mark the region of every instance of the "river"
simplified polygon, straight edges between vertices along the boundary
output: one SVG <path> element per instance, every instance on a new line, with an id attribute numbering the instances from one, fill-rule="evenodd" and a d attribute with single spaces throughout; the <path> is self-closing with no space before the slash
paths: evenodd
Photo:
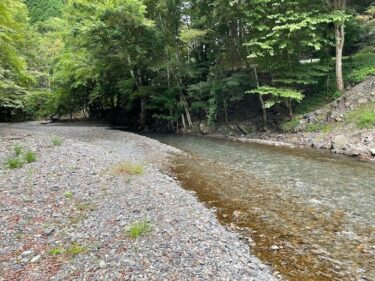
<path id="1" fill-rule="evenodd" d="M 226 140 L 203 137 L 153 134 L 148 136 L 188 152 L 188 156 L 178 157 L 173 160 L 173 172 L 183 184 L 184 188 L 195 191 L 199 199 L 216 210 L 218 218 L 224 223 L 232 225 L 246 237 L 254 253 L 277 270 L 288 280 L 375 280 L 375 165 L 348 158 L 306 149 L 294 149 L 252 144 L 246 144 Z"/>

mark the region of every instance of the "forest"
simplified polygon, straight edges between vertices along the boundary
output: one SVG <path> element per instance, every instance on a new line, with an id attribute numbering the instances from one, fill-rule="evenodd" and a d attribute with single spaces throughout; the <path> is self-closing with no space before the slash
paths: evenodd
<path id="1" fill-rule="evenodd" d="M 66 116 L 99 119 L 139 129 L 151 128 L 171 131 L 190 130 L 202 121 L 209 126 L 252 118 L 265 126 L 273 117 L 288 121 L 295 114 L 304 114 L 339 97 L 348 88 L 375 74 L 375 7 L 373 1 L 327 0 L 308 1 L 244 0 L 208 0 L 204 1 L 160 0 L 1 0 L 0 5 L 0 121 L 15 121 Z"/>

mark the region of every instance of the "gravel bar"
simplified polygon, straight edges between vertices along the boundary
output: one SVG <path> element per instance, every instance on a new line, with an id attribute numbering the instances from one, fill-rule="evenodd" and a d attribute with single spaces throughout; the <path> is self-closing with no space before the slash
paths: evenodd
<path id="1" fill-rule="evenodd" d="M 22 123 L 17 125 L 0 124 L 0 280 L 187 280 L 280 280 L 271 270 L 250 253 L 248 245 L 240 239 L 239 235 L 219 223 L 214 213 L 197 200 L 194 194 L 181 188 L 179 182 L 162 172 L 170 156 L 181 151 L 151 139 L 131 133 L 111 130 L 104 127 L 90 125 L 70 126 L 43 126 L 36 123 Z M 3 163 L 10 157 L 14 157 L 14 148 L 18 144 L 24 149 L 37 152 L 37 160 L 18 169 L 7 169 Z M 142 175 L 119 175 L 113 172 L 113 167 L 124 162 L 141 164 L 145 169 Z M 142 222 L 148 226 L 148 231 L 138 238 L 131 238 L 127 230 L 136 222 Z M 53 145 L 52 140 L 56 135 L 62 140 L 61 145 Z"/>

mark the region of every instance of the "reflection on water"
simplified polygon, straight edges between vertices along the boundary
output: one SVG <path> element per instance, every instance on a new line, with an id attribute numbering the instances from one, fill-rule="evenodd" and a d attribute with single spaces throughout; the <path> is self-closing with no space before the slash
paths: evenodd
<path id="1" fill-rule="evenodd" d="M 289 280 L 375 280 L 375 166 L 345 158 L 308 150 L 280 148 L 253 144 L 245 144 L 207 138 L 169 135 L 150 135 L 161 141 L 189 152 L 190 156 L 174 159 L 174 171 L 186 188 L 196 191 L 199 198 L 210 205 L 217 208 L 218 217 L 224 222 L 247 228 L 253 250 L 260 258 L 271 264 Z"/>

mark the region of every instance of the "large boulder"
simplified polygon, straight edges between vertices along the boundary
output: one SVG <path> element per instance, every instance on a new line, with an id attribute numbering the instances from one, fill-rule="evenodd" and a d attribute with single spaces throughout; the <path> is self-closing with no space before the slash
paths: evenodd
<path id="1" fill-rule="evenodd" d="M 348 148 L 349 144 L 349 138 L 344 135 L 336 135 L 332 141 L 332 149 L 336 152 L 338 152 L 342 150 L 346 150 Z"/>

